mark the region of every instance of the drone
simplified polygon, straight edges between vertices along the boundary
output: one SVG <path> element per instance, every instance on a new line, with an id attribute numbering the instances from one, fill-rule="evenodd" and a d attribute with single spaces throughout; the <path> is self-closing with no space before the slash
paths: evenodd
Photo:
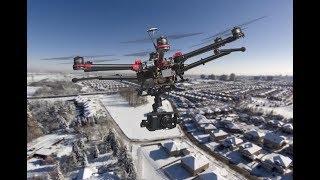
<path id="1" fill-rule="evenodd" d="M 155 51 L 149 53 L 149 59 L 145 61 L 141 61 L 140 59 L 136 59 L 133 64 L 100 64 L 84 60 L 84 56 L 77 56 L 73 58 L 73 70 L 83 70 L 84 72 L 103 71 L 131 70 L 136 74 L 132 76 L 118 74 L 110 76 L 100 76 L 80 78 L 73 78 L 72 82 L 76 83 L 76 82 L 95 79 L 102 80 L 137 80 L 139 84 L 139 88 L 136 89 L 138 96 L 154 96 L 154 102 L 152 106 L 153 111 L 146 114 L 147 119 L 140 122 L 140 127 L 145 127 L 150 131 L 175 128 L 180 121 L 176 112 L 164 112 L 159 109 L 162 105 L 162 101 L 161 96 L 168 92 L 175 90 L 177 83 L 188 81 L 189 80 L 184 78 L 184 73 L 189 70 L 235 52 L 243 52 L 247 49 L 245 47 L 237 48 L 222 49 L 222 47 L 229 43 L 233 42 L 245 36 L 242 30 L 242 27 L 257 20 L 264 18 L 262 17 L 240 25 L 235 26 L 213 36 L 207 38 L 200 44 L 193 46 L 194 47 L 204 44 L 208 44 L 204 46 L 187 53 L 183 53 L 180 51 L 175 52 L 173 56 L 166 59 L 165 54 L 170 51 L 171 46 L 169 42 L 169 36 L 160 36 L 156 38 L 154 36 L 158 29 L 154 27 L 147 30 L 149 38 L 152 42 Z M 207 52 L 213 52 L 213 55 L 212 55 L 189 64 L 185 64 L 186 61 L 193 57 L 194 57 Z M 133 43 L 137 41 L 129 41 Z"/>

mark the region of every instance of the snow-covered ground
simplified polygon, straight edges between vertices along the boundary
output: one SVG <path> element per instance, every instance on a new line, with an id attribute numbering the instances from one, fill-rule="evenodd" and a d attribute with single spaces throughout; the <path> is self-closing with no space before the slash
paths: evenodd
<path id="1" fill-rule="evenodd" d="M 276 107 L 261 107 L 265 112 L 266 113 L 273 111 L 276 114 L 282 115 L 283 117 L 288 118 L 293 118 L 293 105 L 288 105 L 290 106 Z"/>
<path id="2" fill-rule="evenodd" d="M 193 179 L 196 177 L 189 173 L 181 164 L 181 160 L 182 156 L 176 156 L 178 157 L 171 156 L 158 144 L 144 146 L 138 149 L 138 158 L 140 159 L 139 166 L 140 173 L 141 179 Z M 244 179 L 244 177 L 238 174 L 234 174 L 235 172 L 229 169 L 224 165 L 221 164 L 212 157 L 207 155 L 203 151 L 186 141 L 182 141 L 175 139 L 174 142 L 181 143 L 182 147 L 184 147 L 189 150 L 191 155 L 204 158 L 209 161 L 209 167 L 206 172 L 211 172 L 215 174 L 217 179 Z"/>
<path id="3" fill-rule="evenodd" d="M 38 89 L 42 87 L 28 86 L 27 87 L 27 97 L 33 96 L 33 95 L 37 89 Z"/>
<path id="4" fill-rule="evenodd" d="M 73 75 L 71 74 L 55 73 L 28 73 L 27 76 L 27 82 L 29 83 L 38 81 L 46 79 L 46 80 L 51 81 L 67 80 L 67 79 L 71 80 Z"/>
<path id="5" fill-rule="evenodd" d="M 137 107 L 131 107 L 126 100 L 122 98 L 118 93 L 114 95 L 105 95 L 101 96 L 101 101 L 106 108 L 110 114 L 126 135 L 126 136 L 132 140 L 152 140 L 168 138 L 173 137 L 182 136 L 182 132 L 178 128 L 174 128 L 169 130 L 165 130 L 149 131 L 145 128 L 140 128 L 140 122 L 146 118 L 145 114 L 146 114 L 152 111 L 153 98 L 148 96 L 148 103 Z M 167 100 L 162 101 L 163 107 L 166 111 L 172 111 L 171 103 Z"/>
<path id="6" fill-rule="evenodd" d="M 68 134 L 49 134 L 40 137 L 34 140 L 27 144 L 28 150 L 27 155 L 35 153 L 42 154 L 50 155 L 50 154 L 54 153 L 59 157 L 63 156 L 64 155 L 68 155 L 71 153 L 72 149 L 71 142 L 73 138 L 74 140 L 74 135 Z M 55 145 L 56 141 L 57 142 L 60 141 L 64 143 L 58 143 Z"/>
<path id="7" fill-rule="evenodd" d="M 27 155 L 29 156 L 33 154 L 37 154 L 48 155 L 56 154 L 57 157 L 61 157 L 65 155 L 69 155 L 72 151 L 72 149 L 71 142 L 74 140 L 75 136 L 70 134 L 49 134 L 40 137 L 34 140 L 27 144 L 27 150 L 28 148 Z M 39 164 L 39 159 L 33 157 L 27 160 L 27 171 L 28 177 L 31 176 L 37 175 L 51 171 L 54 165 L 47 165 Z"/>
<path id="8" fill-rule="evenodd" d="M 253 103 L 248 104 L 248 107 L 256 107 L 256 104 L 259 104 L 260 106 L 258 108 L 260 109 L 261 108 L 264 113 L 268 113 L 272 111 L 275 113 L 273 114 L 277 114 L 281 115 L 286 118 L 293 118 L 293 106 L 292 104 L 287 106 L 271 107 L 268 106 L 273 103 L 270 102 L 270 101 L 264 98 L 252 98 Z M 265 106 L 261 106 L 262 105 L 260 104 L 265 104 Z"/>

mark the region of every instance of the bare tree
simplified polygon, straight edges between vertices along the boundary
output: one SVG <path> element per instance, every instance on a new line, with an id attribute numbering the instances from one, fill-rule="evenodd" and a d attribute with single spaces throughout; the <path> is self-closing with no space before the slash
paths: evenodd
<path id="1" fill-rule="evenodd" d="M 51 178 L 55 180 L 63 180 L 64 178 L 64 177 L 62 173 L 60 168 L 60 164 L 59 161 L 56 161 L 52 172 L 51 173 Z"/>
<path id="2" fill-rule="evenodd" d="M 94 145 L 94 153 L 93 154 L 94 158 L 98 158 L 98 157 L 100 153 L 98 149 L 97 145 Z"/>
<path id="3" fill-rule="evenodd" d="M 83 153 L 82 156 L 82 166 L 86 167 L 86 165 L 87 167 L 89 163 L 88 160 L 86 153 Z"/>

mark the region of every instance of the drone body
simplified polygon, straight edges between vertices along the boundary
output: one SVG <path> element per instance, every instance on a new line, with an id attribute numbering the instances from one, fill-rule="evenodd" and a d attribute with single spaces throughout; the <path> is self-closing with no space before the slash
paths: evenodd
<path id="1" fill-rule="evenodd" d="M 172 112 L 160 112 L 159 108 L 162 104 L 161 95 L 176 89 L 175 85 L 176 83 L 186 81 L 183 76 L 185 72 L 191 69 L 234 52 L 239 51 L 245 52 L 245 47 L 226 49 L 219 49 L 229 43 L 235 41 L 244 36 L 243 30 L 248 29 L 247 25 L 266 17 L 264 16 L 246 22 L 228 29 L 209 37 L 205 38 L 202 43 L 192 46 L 193 47 L 205 44 L 207 45 L 187 53 L 183 53 L 178 51 L 171 57 L 165 58 L 165 52 L 172 51 L 168 39 L 178 39 L 201 34 L 203 33 L 194 33 L 176 34 L 165 36 L 160 36 L 156 39 L 154 36 L 158 28 L 151 28 L 147 30 L 149 37 L 152 42 L 155 49 L 153 52 L 143 52 L 128 54 L 124 56 L 140 56 L 149 55 L 149 59 L 143 62 L 139 59 L 136 59 L 133 64 L 98 64 L 95 62 L 114 61 L 120 59 L 116 59 L 85 61 L 84 57 L 89 58 L 111 56 L 113 55 L 74 56 L 47 58 L 41 60 L 65 60 L 73 58 L 73 70 L 83 70 L 84 72 L 101 71 L 130 70 L 135 72 L 135 76 L 125 76 L 117 74 L 112 76 L 101 76 L 82 78 L 73 78 L 72 81 L 75 82 L 94 79 L 103 80 L 138 80 L 140 87 L 137 89 L 138 95 L 142 96 L 147 95 L 154 96 L 153 111 L 147 114 L 147 120 L 142 120 L 140 126 L 145 127 L 150 131 L 162 129 L 170 129 L 175 127 L 178 122 L 176 113 Z M 214 54 L 190 64 L 184 64 L 190 58 L 210 51 Z M 121 43 L 143 43 L 150 39 L 140 39 Z"/>
<path id="2" fill-rule="evenodd" d="M 234 27 L 231 31 L 231 36 L 224 39 L 220 38 L 216 38 L 212 43 L 208 45 L 185 54 L 177 51 L 171 58 L 165 58 L 164 54 L 170 50 L 170 45 L 168 40 L 164 35 L 156 39 L 156 42 L 153 41 L 151 33 L 153 34 L 158 28 L 152 28 L 147 31 L 152 42 L 155 48 L 155 51 L 150 53 L 148 61 L 142 62 L 139 58 L 132 64 L 95 64 L 89 61 L 85 62 L 83 58 L 78 56 L 74 58 L 73 70 L 84 70 L 85 72 L 98 71 L 123 70 L 131 70 L 135 72 L 137 76 L 122 76 L 120 75 L 108 77 L 100 76 L 96 77 L 82 78 L 81 79 L 75 78 L 71 81 L 76 82 L 83 80 L 95 79 L 104 80 L 110 79 L 123 80 L 137 79 L 140 84 L 140 88 L 136 90 L 141 97 L 144 91 L 148 95 L 155 96 L 153 107 L 153 112 L 147 114 L 147 120 L 142 120 L 140 126 L 145 127 L 149 130 L 152 131 L 160 129 L 170 129 L 175 127 L 178 122 L 176 113 L 170 112 L 159 112 L 158 109 L 162 104 L 161 95 L 166 92 L 172 91 L 175 87 L 175 83 L 185 81 L 183 77 L 184 72 L 198 66 L 236 51 L 245 51 L 245 47 L 232 49 L 219 49 L 226 44 L 245 36 L 239 27 Z M 213 51 L 214 55 L 208 57 L 187 65 L 183 63 L 190 58 L 204 53 L 209 51 Z M 147 87 L 145 83 L 147 80 L 151 80 L 151 84 Z"/>

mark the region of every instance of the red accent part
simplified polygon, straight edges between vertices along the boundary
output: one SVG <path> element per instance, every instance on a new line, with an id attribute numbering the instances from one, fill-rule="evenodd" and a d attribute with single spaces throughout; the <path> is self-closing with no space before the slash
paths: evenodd
<path id="1" fill-rule="evenodd" d="M 159 59 L 155 61 L 155 64 L 157 68 L 162 69 L 164 65 L 164 60 L 160 59 Z"/>
<path id="2" fill-rule="evenodd" d="M 162 44 L 164 45 L 158 45 L 157 48 L 162 48 L 160 49 L 170 47 L 170 45 L 166 44 Z"/>
<path id="3" fill-rule="evenodd" d="M 174 59 L 183 55 L 182 52 L 179 51 L 177 52 L 173 55 L 173 59 Z"/>
<path id="4" fill-rule="evenodd" d="M 134 64 L 131 65 L 131 68 L 132 70 L 137 72 L 138 71 L 142 68 L 142 63 L 140 59 L 136 59 L 138 60 L 135 60 Z"/>
<path id="5" fill-rule="evenodd" d="M 76 70 L 82 69 L 87 70 L 91 69 L 92 63 L 93 62 L 88 61 L 90 62 L 87 62 L 83 64 L 77 64 L 73 65 L 73 69 Z"/>

